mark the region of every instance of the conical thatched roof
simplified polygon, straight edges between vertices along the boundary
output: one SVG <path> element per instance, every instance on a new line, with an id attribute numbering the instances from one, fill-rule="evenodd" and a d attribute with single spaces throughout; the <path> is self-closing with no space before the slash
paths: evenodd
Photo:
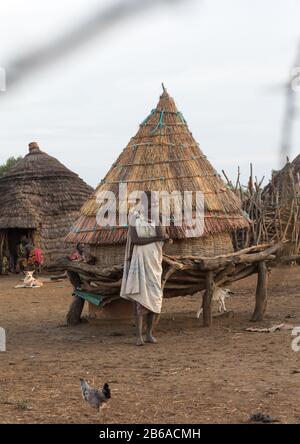
<path id="1" fill-rule="evenodd" d="M 36 143 L 34 142 L 29 145 L 29 153 L 22 159 L 0 179 L 0 229 L 19 228 L 30 229 L 34 229 L 44 224 L 45 218 L 52 218 L 52 226 L 60 225 L 60 216 L 64 215 L 63 222 L 72 225 L 82 205 L 94 190 L 89 186 L 76 174 L 68 169 L 56 159 L 41 151 Z M 47 225 L 51 224 L 48 220 Z"/>
<path id="2" fill-rule="evenodd" d="M 262 192 L 262 198 L 269 203 L 273 202 L 274 204 L 283 206 L 285 203 L 289 208 L 291 200 L 295 198 L 299 194 L 300 188 L 300 154 L 291 162 L 288 158 L 286 163 L 281 170 L 273 170 L 272 177 L 270 181 L 264 188 Z"/>
<path id="3" fill-rule="evenodd" d="M 291 162 L 287 158 L 287 162 L 281 170 L 273 171 L 270 182 L 265 186 L 263 190 L 259 190 L 256 198 L 257 202 L 256 206 L 260 211 L 256 211 L 256 215 L 254 223 L 256 237 L 262 242 L 279 241 L 283 240 L 288 241 L 283 250 L 283 256 L 289 256 L 298 255 L 300 251 L 300 154 Z"/>
<path id="4" fill-rule="evenodd" d="M 190 131 L 183 116 L 177 109 L 174 101 L 164 89 L 157 106 L 142 123 L 137 133 L 130 141 L 99 185 L 93 198 L 83 206 L 81 216 L 67 237 L 67 241 L 78 241 L 93 244 L 108 244 L 125 243 L 127 232 L 127 227 L 105 228 L 98 226 L 96 222 L 97 204 L 96 200 L 98 191 L 112 190 L 118 196 L 119 183 L 124 183 L 128 184 L 128 193 L 134 190 L 153 191 L 203 191 L 205 198 L 205 235 L 231 231 L 249 226 L 242 213 L 239 200 L 233 192 L 228 188 L 202 152 Z M 185 230 L 181 227 L 170 226 L 170 234 L 173 239 L 185 239 Z"/>

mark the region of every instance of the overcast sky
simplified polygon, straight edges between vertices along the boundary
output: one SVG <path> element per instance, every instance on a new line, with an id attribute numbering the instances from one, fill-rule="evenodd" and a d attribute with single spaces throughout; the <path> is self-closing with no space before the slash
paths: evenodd
<path id="1" fill-rule="evenodd" d="M 291 66 L 296 56 L 297 44 L 300 38 L 300 2 L 296 0 L 182 0 L 173 7 L 165 4 L 126 20 L 91 41 L 80 49 L 24 79 L 20 85 L 0 95 L 0 164 L 12 155 L 26 155 L 28 142 L 37 141 L 43 150 L 56 157 L 90 184 L 96 186 L 129 140 L 136 132 L 139 124 L 156 104 L 164 82 L 189 124 L 190 129 L 204 152 L 219 172 L 224 168 L 233 179 L 239 164 L 246 178 L 251 160 L 258 176 L 269 176 L 271 169 L 278 167 L 278 156 L 284 107 L 284 92 L 281 86 L 287 81 Z M 107 6 L 116 0 L 53 0 L 49 1 L 27 0 L 11 0 L 0 5 L 0 66 L 7 67 L 10 61 L 34 47 L 48 42 L 93 13 L 96 8 Z M 300 126 L 298 121 L 294 128 L 292 158 L 300 152 Z"/>

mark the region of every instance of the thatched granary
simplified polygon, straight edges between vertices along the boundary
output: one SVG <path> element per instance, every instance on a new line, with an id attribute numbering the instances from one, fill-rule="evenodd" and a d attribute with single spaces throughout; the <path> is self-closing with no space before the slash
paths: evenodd
<path id="1" fill-rule="evenodd" d="M 174 191 L 200 191 L 204 192 L 205 206 L 204 234 L 197 238 L 186 238 L 185 229 L 171 224 L 169 231 L 170 237 L 174 240 L 173 244 L 168 246 L 167 254 L 188 255 L 202 254 L 209 256 L 226 253 L 233 251 L 231 235 L 235 230 L 246 228 L 250 225 L 242 213 L 239 199 L 226 185 L 200 149 L 191 132 L 181 112 L 177 109 L 174 101 L 164 89 L 157 106 L 141 124 L 137 133 L 129 142 L 98 187 L 93 197 L 82 207 L 81 215 L 66 238 L 68 242 L 82 242 L 91 246 L 91 252 L 98 260 L 97 264 L 112 266 L 123 262 L 128 226 L 105 227 L 97 225 L 96 216 L 98 209 L 97 198 L 98 192 L 110 190 L 118 197 L 120 184 L 127 184 L 129 194 L 132 190 L 153 191 L 160 191 L 164 190 L 170 193 Z"/>
<path id="2" fill-rule="evenodd" d="M 284 248 L 283 256 L 288 257 L 296 256 L 300 254 L 300 154 L 291 162 L 288 160 L 285 166 L 280 171 L 273 171 L 271 181 L 262 189 L 258 188 L 251 191 L 250 197 L 246 203 L 249 212 L 254 221 L 254 230 L 253 237 L 255 243 L 275 241 L 288 241 Z"/>
<path id="3" fill-rule="evenodd" d="M 75 173 L 69 170 L 57 160 L 39 149 L 38 144 L 34 142 L 29 145 L 29 153 L 22 159 L 5 175 L 0 180 L 0 251 L 1 257 L 5 249 L 9 249 L 12 255 L 16 255 L 16 247 L 23 235 L 30 237 L 35 246 L 39 246 L 45 253 L 45 265 L 49 267 L 55 264 L 58 259 L 67 254 L 72 246 L 65 244 L 64 239 L 71 226 L 78 217 L 81 206 L 93 194 L 93 189 L 88 185 Z"/>
<path id="4" fill-rule="evenodd" d="M 85 299 L 89 302 L 89 313 L 91 318 L 119 318 L 132 317 L 132 304 L 119 297 L 123 273 L 124 252 L 128 229 L 128 225 L 117 223 L 110 226 L 104 226 L 98 223 L 99 208 L 103 208 L 99 202 L 99 192 L 110 191 L 111 195 L 118 196 L 120 184 L 127 184 L 129 193 L 135 190 L 148 191 L 183 192 L 187 190 L 204 192 L 204 234 L 191 238 L 186 236 L 185 226 L 179 227 L 173 223 L 168 227 L 170 236 L 174 242 L 168 245 L 163 255 L 162 289 L 165 298 L 195 294 L 204 290 L 203 297 L 203 325 L 210 326 L 212 321 L 212 300 L 214 284 L 223 286 L 257 273 L 256 306 L 251 320 L 263 320 L 267 302 L 267 263 L 275 260 L 282 247 L 281 243 L 256 246 L 234 252 L 232 239 L 238 230 L 247 230 L 251 227 L 249 219 L 242 210 L 240 200 L 232 189 L 224 183 L 200 149 L 193 137 L 182 114 L 178 111 L 172 99 L 164 89 L 157 106 L 142 123 L 137 133 L 130 141 L 98 187 L 93 197 L 82 207 L 81 215 L 66 238 L 68 242 L 81 242 L 90 245 L 91 253 L 97 260 L 79 262 L 68 260 L 63 261 L 63 266 L 67 270 L 74 289 L 72 301 L 67 316 L 67 322 L 72 325 L 79 323 Z M 171 213 L 171 221 L 175 219 L 175 214 Z"/>

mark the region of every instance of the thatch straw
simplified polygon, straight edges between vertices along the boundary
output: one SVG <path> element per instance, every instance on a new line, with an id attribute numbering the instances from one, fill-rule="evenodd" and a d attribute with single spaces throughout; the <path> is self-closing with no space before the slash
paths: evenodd
<path id="1" fill-rule="evenodd" d="M 262 214 L 258 221 L 258 228 L 265 232 L 265 236 L 260 237 L 275 240 L 288 240 L 289 242 L 285 248 L 285 254 L 290 255 L 295 255 L 300 253 L 300 169 L 300 154 L 291 162 L 287 161 L 286 165 L 279 171 L 273 173 L 271 181 L 264 189 L 261 194 L 261 200 L 264 206 Z"/>
<path id="2" fill-rule="evenodd" d="M 238 174 L 237 185 L 234 189 L 241 199 L 243 208 L 253 222 L 247 236 L 243 236 L 243 229 L 238 234 L 238 240 L 241 247 L 251 245 L 255 245 L 264 242 L 276 242 L 287 241 L 283 250 L 283 256 L 288 257 L 300 255 L 300 154 L 291 163 L 288 159 L 285 166 L 280 170 L 272 172 L 272 177 L 269 183 L 264 187 L 262 187 L 263 179 L 259 181 L 256 176 L 254 180 L 252 164 L 250 164 L 250 174 L 247 187 L 242 187 Z"/>

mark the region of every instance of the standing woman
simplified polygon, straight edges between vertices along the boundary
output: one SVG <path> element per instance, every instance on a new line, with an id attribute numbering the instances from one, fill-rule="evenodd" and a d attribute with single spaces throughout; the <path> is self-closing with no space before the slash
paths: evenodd
<path id="1" fill-rule="evenodd" d="M 151 221 L 151 193 L 145 193 L 147 197 L 147 203 L 142 200 L 142 209 L 141 214 L 133 216 L 130 221 L 125 254 L 125 259 L 123 277 L 120 296 L 134 302 L 137 336 L 136 345 L 140 346 L 144 345 L 143 334 L 143 316 L 146 315 L 147 325 L 146 342 L 153 343 L 157 342 L 153 335 L 153 329 L 156 317 L 161 311 L 163 293 L 161 284 L 162 274 L 162 250 L 164 242 L 168 239 L 164 226 L 158 225 Z"/>

